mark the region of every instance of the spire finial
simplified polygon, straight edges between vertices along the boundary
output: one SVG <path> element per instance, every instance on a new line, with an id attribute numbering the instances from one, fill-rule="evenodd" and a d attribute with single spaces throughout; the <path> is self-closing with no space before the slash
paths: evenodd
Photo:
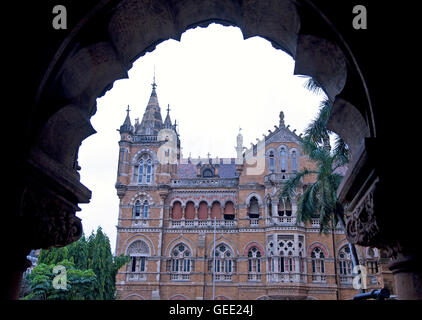
<path id="1" fill-rule="evenodd" d="M 167 112 L 169 115 L 170 108 L 168 103 Z"/>
<path id="2" fill-rule="evenodd" d="M 155 77 L 156 79 L 155 74 L 155 64 L 154 67 L 154 73 L 152 86 L 154 90 L 157 86 L 156 81 Z"/>
<path id="3" fill-rule="evenodd" d="M 126 109 L 127 113 L 129 113 L 130 109 L 128 104 L 127 111 Z"/>

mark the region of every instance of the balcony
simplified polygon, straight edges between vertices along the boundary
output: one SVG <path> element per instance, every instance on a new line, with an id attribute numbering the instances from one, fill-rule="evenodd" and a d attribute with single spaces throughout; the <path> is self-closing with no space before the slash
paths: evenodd
<path id="1" fill-rule="evenodd" d="M 126 280 L 129 281 L 141 281 L 146 280 L 146 275 L 145 273 L 133 272 L 128 272 L 126 275 Z"/>
<path id="2" fill-rule="evenodd" d="M 280 272 L 276 273 L 271 273 L 267 274 L 267 281 L 270 282 L 280 282 L 284 283 L 289 282 L 306 282 L 306 274 L 294 273 L 290 272 Z"/>
<path id="3" fill-rule="evenodd" d="M 265 183 L 283 183 L 287 181 L 292 175 L 293 174 L 285 173 L 271 173 L 267 175 L 264 178 Z"/>
<path id="4" fill-rule="evenodd" d="M 170 275 L 170 280 L 175 281 L 189 281 L 190 279 L 190 274 L 184 273 L 174 273 Z"/>
<path id="5" fill-rule="evenodd" d="M 296 217 L 270 217 L 266 218 L 266 223 L 268 226 L 273 225 L 291 226 L 296 225 Z"/>

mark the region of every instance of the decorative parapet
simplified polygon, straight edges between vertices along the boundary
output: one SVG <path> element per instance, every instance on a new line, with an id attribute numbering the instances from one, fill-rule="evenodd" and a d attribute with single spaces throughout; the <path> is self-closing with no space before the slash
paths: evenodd
<path id="1" fill-rule="evenodd" d="M 200 179 L 202 178 L 196 178 L 192 179 L 175 179 L 171 180 L 171 187 L 175 188 L 182 187 L 220 187 L 224 188 L 231 187 L 237 187 L 238 185 L 238 179 L 236 178 L 217 178 L 219 179 L 206 178 Z"/>

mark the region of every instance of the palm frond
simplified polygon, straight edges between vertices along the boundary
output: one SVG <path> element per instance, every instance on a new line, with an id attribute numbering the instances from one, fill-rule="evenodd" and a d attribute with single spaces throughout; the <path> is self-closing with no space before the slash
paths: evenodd
<path id="1" fill-rule="evenodd" d="M 337 135 L 335 139 L 334 145 L 333 156 L 334 159 L 336 164 L 343 165 L 349 162 L 349 149 L 346 143 L 345 142 L 341 137 Z"/>
<path id="2" fill-rule="evenodd" d="M 312 78 L 309 78 L 304 84 L 304 88 L 315 94 L 317 94 L 322 93 L 322 89 L 318 83 Z"/>
<path id="3" fill-rule="evenodd" d="M 304 136 L 311 141 L 317 144 L 329 144 L 329 132 L 327 128 L 327 123 L 331 112 L 332 106 L 330 99 L 323 99 L 320 104 L 319 111 L 316 117 L 307 127 L 304 131 Z"/>

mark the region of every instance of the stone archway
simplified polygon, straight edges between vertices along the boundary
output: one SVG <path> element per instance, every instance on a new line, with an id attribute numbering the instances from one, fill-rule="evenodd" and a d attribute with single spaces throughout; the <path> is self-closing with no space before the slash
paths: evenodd
<path id="1" fill-rule="evenodd" d="M 260 36 L 270 41 L 274 47 L 285 51 L 295 59 L 295 74 L 309 75 L 319 84 L 334 104 L 329 123 L 331 129 L 341 135 L 349 146 L 352 154 L 350 169 L 339 191 L 340 200 L 351 204 L 348 209 L 353 214 L 348 227 L 350 236 L 358 244 L 392 248 L 392 254 L 396 256 L 402 253 L 403 245 L 398 245 L 399 239 L 393 237 L 394 223 L 382 221 L 375 215 L 373 202 L 382 197 L 376 192 L 385 181 L 379 180 L 372 161 L 377 130 L 369 89 L 354 55 L 348 45 L 332 23 L 312 1 L 273 0 L 269 1 L 247 0 L 168 1 L 160 0 L 100 0 L 95 7 L 81 9 L 80 20 L 60 43 L 53 57 L 47 64 L 30 108 L 26 132 L 24 181 L 16 197 L 19 208 L 16 221 L 20 222 L 22 237 L 13 250 L 16 263 L 11 267 L 12 279 L 18 279 L 25 268 L 25 255 L 31 249 L 65 245 L 79 239 L 82 229 L 80 219 L 75 216 L 79 203 L 88 203 L 92 192 L 80 183 L 77 158 L 79 146 L 84 139 L 95 132 L 90 123 L 90 118 L 96 111 L 96 99 L 109 90 L 117 79 L 125 78 L 134 60 L 153 50 L 158 43 L 170 38 L 178 40 L 184 31 L 195 26 L 206 26 L 212 22 L 239 27 L 245 38 Z"/>

